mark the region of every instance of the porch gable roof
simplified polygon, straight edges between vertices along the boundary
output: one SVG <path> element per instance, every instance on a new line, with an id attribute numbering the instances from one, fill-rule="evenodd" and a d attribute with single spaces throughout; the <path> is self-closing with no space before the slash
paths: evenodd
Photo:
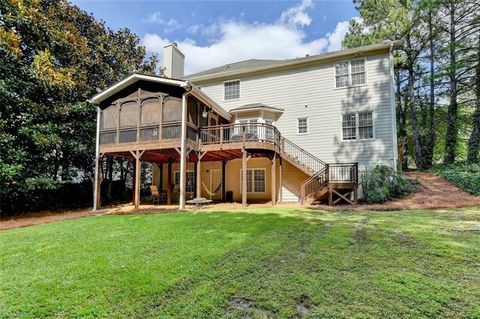
<path id="1" fill-rule="evenodd" d="M 142 80 L 144 81 L 157 83 L 179 87 L 184 89 L 211 108 L 225 119 L 229 121 L 231 120 L 231 114 L 225 110 L 197 87 L 188 81 L 144 74 L 140 73 L 134 73 L 95 95 L 88 101 L 94 104 L 98 104 L 124 89 L 137 82 Z"/>

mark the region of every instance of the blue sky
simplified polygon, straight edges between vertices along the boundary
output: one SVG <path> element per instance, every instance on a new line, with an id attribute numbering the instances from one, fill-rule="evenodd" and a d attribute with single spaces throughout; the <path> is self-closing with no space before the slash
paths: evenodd
<path id="1" fill-rule="evenodd" d="M 75 0 L 71 1 L 84 10 L 91 13 L 98 19 L 104 20 L 108 26 L 115 30 L 126 26 L 140 36 L 142 42 L 149 52 L 157 52 L 162 59 L 162 46 L 175 40 L 186 57 L 186 74 L 225 64 L 252 58 L 269 59 L 285 59 L 341 49 L 341 42 L 348 27 L 348 21 L 358 15 L 351 0 L 324 1 L 305 0 L 291 1 L 125 1 Z"/>

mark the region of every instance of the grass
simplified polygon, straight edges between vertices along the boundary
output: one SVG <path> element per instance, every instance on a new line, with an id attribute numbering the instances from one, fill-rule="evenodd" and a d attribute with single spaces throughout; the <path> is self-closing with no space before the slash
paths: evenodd
<path id="1" fill-rule="evenodd" d="M 458 162 L 451 164 L 442 164 L 435 166 L 431 169 L 432 172 L 445 178 L 468 193 L 475 195 L 480 195 L 480 164 L 473 164 L 465 162 Z"/>
<path id="2" fill-rule="evenodd" d="M 232 212 L 209 212 L 150 215 L 98 216 L 0 232 L 0 318 L 19 317 L 82 317 L 239 318 L 257 317 L 292 318 L 299 317 L 364 318 L 373 317 L 406 318 L 437 317 L 480 318 L 480 209 L 397 212 L 346 212 L 330 213 L 305 209 L 265 209 Z"/>

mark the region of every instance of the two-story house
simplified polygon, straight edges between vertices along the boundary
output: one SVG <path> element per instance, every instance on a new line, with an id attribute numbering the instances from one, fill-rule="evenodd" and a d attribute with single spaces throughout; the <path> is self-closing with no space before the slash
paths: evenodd
<path id="1" fill-rule="evenodd" d="M 158 186 L 169 204 L 177 201 L 182 209 L 187 198 L 202 197 L 220 201 L 240 201 L 245 205 L 250 201 L 301 201 L 325 200 L 331 204 L 342 200 L 353 203 L 357 200 L 359 172 L 379 164 L 396 167 L 396 126 L 393 81 L 393 61 L 392 52 L 398 42 L 386 42 L 380 44 L 287 60 L 249 60 L 222 66 L 184 77 L 184 56 L 174 43 L 164 47 L 165 77 L 134 74 L 93 97 L 91 101 L 98 105 L 95 209 L 99 204 L 99 163 L 104 155 L 129 158 L 136 161 L 135 203 L 138 208 L 140 200 L 139 178 L 141 161 L 154 163 L 152 183 Z"/>

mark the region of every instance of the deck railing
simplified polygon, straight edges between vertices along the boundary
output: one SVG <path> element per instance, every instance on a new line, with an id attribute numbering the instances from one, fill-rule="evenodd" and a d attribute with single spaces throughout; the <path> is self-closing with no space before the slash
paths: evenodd
<path id="1" fill-rule="evenodd" d="M 329 165 L 330 169 L 329 168 L 330 182 L 345 183 L 350 183 L 358 181 L 358 163 L 335 163 Z"/>
<path id="2" fill-rule="evenodd" d="M 160 126 L 159 124 L 128 127 L 119 128 L 118 131 L 114 129 L 100 131 L 100 145 L 130 143 L 154 141 L 176 139 L 181 139 L 181 122 L 175 121 L 177 122 L 170 122 L 164 123 Z M 194 125 L 188 122 L 187 127 L 187 138 L 194 141 L 197 141 L 198 135 L 198 128 Z"/>
<path id="3" fill-rule="evenodd" d="M 200 129 L 200 140 L 203 145 L 237 143 L 258 142 L 269 143 L 274 145 L 280 147 L 281 135 L 277 128 L 272 125 L 264 123 L 243 123 L 241 124 L 231 124 L 205 127 Z"/>

